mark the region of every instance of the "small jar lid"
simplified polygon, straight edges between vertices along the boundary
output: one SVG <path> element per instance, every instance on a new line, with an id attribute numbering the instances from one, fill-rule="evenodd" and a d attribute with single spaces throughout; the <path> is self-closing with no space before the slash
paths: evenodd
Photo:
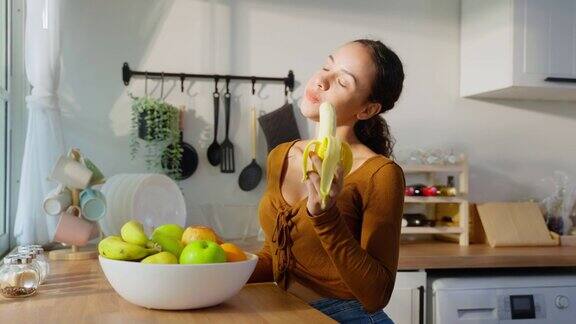
<path id="1" fill-rule="evenodd" d="M 32 263 L 33 258 L 30 255 L 19 253 L 15 254 L 13 256 L 12 262 L 16 264 L 28 264 Z"/>
<path id="2" fill-rule="evenodd" d="M 3 259 L 4 264 L 16 264 L 16 255 L 12 254 L 8 254 L 10 255 L 6 255 Z"/>
<path id="3" fill-rule="evenodd" d="M 27 246 L 22 246 L 17 249 L 21 250 L 19 249 L 26 250 L 33 250 L 39 252 L 37 253 L 41 253 L 45 251 L 44 250 L 41 245 L 25 245 Z"/>
<path id="4" fill-rule="evenodd" d="M 33 258 L 35 258 L 40 252 L 34 249 L 20 247 L 18 250 L 18 253 L 21 254 L 28 255 L 32 257 Z"/>

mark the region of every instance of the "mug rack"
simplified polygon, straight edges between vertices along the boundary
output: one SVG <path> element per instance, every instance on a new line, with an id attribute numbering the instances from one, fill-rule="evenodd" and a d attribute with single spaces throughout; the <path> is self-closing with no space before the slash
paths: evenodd
<path id="1" fill-rule="evenodd" d="M 63 260 L 76 261 L 81 260 L 94 259 L 98 258 L 98 252 L 96 246 L 92 245 L 81 247 L 74 245 L 70 245 L 70 248 L 61 249 L 55 250 L 49 252 L 48 256 L 50 260 Z M 80 190 L 75 188 L 71 188 L 72 206 L 74 206 L 80 210 Z M 69 153 L 69 157 L 78 162 L 80 161 L 80 157 L 81 155 L 79 149 L 72 149 Z M 100 240 L 102 237 L 102 233 L 100 230 Z"/>
<path id="2" fill-rule="evenodd" d="M 254 84 L 259 81 L 276 82 L 283 82 L 285 87 L 285 94 L 287 95 L 288 91 L 293 92 L 295 83 L 294 72 L 290 70 L 287 77 L 274 77 L 252 76 L 229 75 L 209 74 L 172 73 L 166 72 L 161 72 L 139 71 L 132 70 L 127 62 L 125 62 L 122 67 L 122 78 L 125 85 L 129 85 L 130 81 L 133 76 L 143 76 L 148 78 L 152 77 L 163 78 L 179 78 L 182 92 L 184 88 L 184 81 L 189 78 L 200 79 L 213 79 L 217 84 L 219 80 L 226 80 L 227 84 L 231 80 L 240 80 L 251 81 L 253 86 L 252 89 L 252 93 L 254 93 Z"/>

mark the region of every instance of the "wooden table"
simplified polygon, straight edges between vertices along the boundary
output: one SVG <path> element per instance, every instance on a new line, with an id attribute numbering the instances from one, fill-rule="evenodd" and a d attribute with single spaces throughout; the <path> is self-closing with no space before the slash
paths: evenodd
<path id="1" fill-rule="evenodd" d="M 179 311 L 170 311 L 150 310 L 130 304 L 115 293 L 103 275 L 97 260 L 85 261 L 52 261 L 50 274 L 36 296 L 22 299 L 7 299 L 0 296 L 0 323 L 139 323 L 235 323 L 296 323 L 300 322 L 333 323 L 331 319 L 295 297 L 285 292 L 273 284 L 251 284 L 244 287 L 235 297 L 220 305 L 206 309 Z"/>

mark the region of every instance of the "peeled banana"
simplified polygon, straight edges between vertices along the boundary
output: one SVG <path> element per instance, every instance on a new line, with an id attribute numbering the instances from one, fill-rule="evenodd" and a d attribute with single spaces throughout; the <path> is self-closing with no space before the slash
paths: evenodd
<path id="1" fill-rule="evenodd" d="M 117 260 L 138 260 L 153 254 L 157 253 L 161 250 L 157 248 L 147 248 L 136 244 L 125 242 L 121 237 L 115 236 L 108 236 L 98 243 L 98 250 L 101 255 L 107 258 Z"/>
<path id="2" fill-rule="evenodd" d="M 303 155 L 303 160 L 302 164 L 303 176 L 302 183 L 308 179 L 308 164 L 309 154 L 311 150 L 317 154 L 322 160 L 322 167 L 320 173 L 320 186 L 321 208 L 325 208 L 327 200 L 339 161 L 344 169 L 343 176 L 347 175 L 352 168 L 353 158 L 352 152 L 349 145 L 336 137 L 336 115 L 334 107 L 329 102 L 325 102 L 320 105 L 319 112 L 320 117 L 319 126 L 319 130 L 317 139 L 310 141 L 305 148 Z"/>

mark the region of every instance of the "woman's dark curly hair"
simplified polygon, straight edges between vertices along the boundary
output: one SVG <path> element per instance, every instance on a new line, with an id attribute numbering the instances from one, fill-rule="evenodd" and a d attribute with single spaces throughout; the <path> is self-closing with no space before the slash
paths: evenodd
<path id="1" fill-rule="evenodd" d="M 397 55 L 380 41 L 365 39 L 359 39 L 352 42 L 361 44 L 370 50 L 376 69 L 376 73 L 372 87 L 371 93 L 368 98 L 370 102 L 380 103 L 381 107 L 379 113 L 366 120 L 358 120 L 354 126 L 355 135 L 361 142 L 375 152 L 388 157 L 392 156 L 395 141 L 390 132 L 390 128 L 385 120 L 380 114 L 392 109 L 401 94 L 403 87 L 404 74 L 402 63 Z"/>

